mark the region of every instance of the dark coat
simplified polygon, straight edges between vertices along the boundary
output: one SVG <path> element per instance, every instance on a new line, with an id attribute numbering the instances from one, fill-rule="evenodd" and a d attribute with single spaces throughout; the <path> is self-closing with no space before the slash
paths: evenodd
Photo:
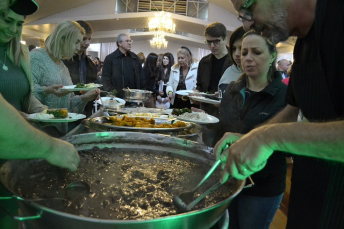
<path id="1" fill-rule="evenodd" d="M 230 82 L 223 96 L 220 107 L 220 126 L 221 132 L 219 138 L 226 132 L 231 132 L 245 134 L 270 119 L 286 106 L 285 98 L 287 87 L 282 81 L 282 78 L 279 72 L 276 72 L 275 79 L 263 90 L 252 95 L 245 101 L 246 79 L 243 74 L 237 81 Z M 251 188 L 243 190 L 243 194 L 258 196 L 275 196 L 283 193 L 285 189 L 286 169 L 286 162 L 285 155 L 280 152 L 274 152 L 272 156 L 268 159 L 267 165 L 260 171 L 252 175 L 252 179 L 256 184 Z"/>
<path id="2" fill-rule="evenodd" d="M 102 72 L 102 81 L 103 87 L 105 91 L 111 91 L 114 89 L 116 89 L 118 93 L 117 97 L 124 98 L 124 93 L 123 89 L 124 87 L 124 78 L 129 76 L 123 76 L 122 71 L 122 52 L 117 48 L 115 51 L 107 56 L 104 61 Z M 135 89 L 145 89 L 146 85 L 145 84 L 145 77 L 142 69 L 142 65 L 140 60 L 138 56 L 129 50 L 128 54 L 131 57 L 135 72 L 134 81 Z"/>
<path id="3" fill-rule="evenodd" d="M 79 66 L 80 63 L 79 56 L 78 54 L 75 54 L 72 59 L 67 60 L 63 60 L 63 61 L 65 65 L 68 69 L 70 73 L 71 78 L 74 85 L 75 85 L 78 83 L 80 83 Z M 97 67 L 90 58 L 86 56 L 86 62 L 87 72 L 86 79 L 86 83 L 97 83 Z"/>
<path id="4" fill-rule="evenodd" d="M 206 56 L 205 56 L 200 60 L 198 68 L 196 89 L 201 92 L 206 92 L 208 89 L 210 82 L 211 78 L 212 66 L 212 58 L 216 58 L 212 55 L 214 54 L 210 54 Z M 228 53 L 224 64 L 221 73 L 221 76 L 227 68 L 233 64 L 230 54 L 230 50 L 228 50 Z"/>
<path id="5" fill-rule="evenodd" d="M 211 80 L 212 64 L 212 58 L 215 58 L 213 54 L 209 54 L 201 59 L 199 63 L 197 75 L 197 80 L 196 89 L 201 92 L 206 92 L 208 89 Z M 202 102 L 201 107 L 205 112 L 209 114 L 217 117 L 218 112 L 218 108 L 214 107 L 214 105 L 210 104 L 203 103 Z M 230 51 L 227 46 L 228 52 L 227 57 L 226 57 L 221 73 L 221 76 L 227 68 L 232 65 L 232 61 Z M 208 128 L 214 129 L 214 124 L 212 127 L 208 125 L 206 125 L 210 127 Z"/>

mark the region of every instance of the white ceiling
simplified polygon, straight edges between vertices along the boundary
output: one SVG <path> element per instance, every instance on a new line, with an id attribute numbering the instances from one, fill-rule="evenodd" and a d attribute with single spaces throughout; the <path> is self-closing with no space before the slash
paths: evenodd
<path id="1" fill-rule="evenodd" d="M 23 31 L 23 39 L 29 44 L 40 45 L 40 40 L 44 39 L 50 34 L 54 27 L 59 21 L 67 19 L 88 21 L 92 25 L 94 32 L 92 42 L 99 43 L 113 42 L 115 37 L 120 33 L 129 33 L 136 40 L 147 40 L 147 36 L 153 36 L 148 32 L 141 31 L 148 27 L 148 21 L 150 17 L 154 16 L 154 12 L 127 13 L 115 14 L 115 8 L 116 0 L 36 0 L 40 7 L 36 13 L 27 17 Z M 226 25 L 229 34 L 240 25 L 236 19 L 236 13 L 229 0 L 208 0 L 211 6 L 212 11 L 208 11 L 215 15 L 208 15 L 213 21 L 207 21 L 174 14 L 172 14 L 172 19 L 174 20 L 178 34 L 170 34 L 165 38 L 170 42 L 185 43 L 185 45 L 191 45 L 195 47 L 204 48 L 203 39 L 204 41 L 203 32 L 205 27 L 209 24 L 215 21 L 219 21 Z M 294 41 L 290 39 L 290 42 L 279 44 L 279 49 L 289 53 L 293 47 Z M 226 18 L 222 17 L 225 13 Z M 138 30 L 136 32 L 131 30 Z"/>

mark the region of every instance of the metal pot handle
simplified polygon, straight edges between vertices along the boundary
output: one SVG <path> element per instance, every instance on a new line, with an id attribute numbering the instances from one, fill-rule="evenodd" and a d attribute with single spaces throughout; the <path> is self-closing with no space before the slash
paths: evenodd
<path id="1" fill-rule="evenodd" d="M 22 221 L 38 219 L 42 217 L 43 212 L 41 209 L 41 211 L 36 214 L 38 215 L 30 216 L 26 216 L 24 217 L 20 216 L 16 216 L 11 213 L 11 212 L 0 205 L 0 208 L 8 215 L 13 219 L 18 221 Z M 9 197 L 0 197 L 0 201 L 3 200 L 10 200 L 15 199 L 21 201 L 26 201 L 20 197 L 16 196 L 11 196 Z"/>

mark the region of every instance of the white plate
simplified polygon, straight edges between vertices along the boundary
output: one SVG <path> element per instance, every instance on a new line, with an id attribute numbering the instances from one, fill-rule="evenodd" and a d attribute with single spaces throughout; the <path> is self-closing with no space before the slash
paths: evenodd
<path id="1" fill-rule="evenodd" d="M 215 123 L 219 122 L 219 119 L 213 116 L 206 114 L 207 115 L 207 119 L 204 121 L 197 120 L 193 119 L 190 119 L 182 118 L 178 116 L 176 118 L 179 120 L 190 122 L 196 123 L 199 124 L 208 124 Z"/>
<path id="2" fill-rule="evenodd" d="M 35 117 L 40 113 L 35 113 L 33 114 L 29 114 L 28 118 L 27 119 L 31 121 L 47 122 L 54 123 L 58 123 L 73 122 L 82 119 L 86 118 L 86 115 L 74 113 L 68 113 L 68 117 L 66 118 L 57 118 L 43 119 Z"/>
<path id="3" fill-rule="evenodd" d="M 90 87 L 80 88 L 76 88 L 75 89 L 76 85 L 72 85 L 64 86 L 59 90 L 64 91 L 88 91 L 92 90 L 96 88 L 98 88 L 102 86 L 101 84 L 94 84 L 94 86 Z"/>
<path id="4" fill-rule="evenodd" d="M 180 91 L 176 91 L 176 94 L 184 96 L 188 96 L 190 92 L 191 93 L 195 93 L 194 92 L 193 90 L 178 90 Z"/>
<path id="5" fill-rule="evenodd" d="M 222 102 L 218 100 L 214 100 L 203 97 L 197 96 L 189 96 L 189 98 L 191 98 L 193 100 L 200 102 L 212 104 L 219 104 Z"/>
<path id="6" fill-rule="evenodd" d="M 103 107 L 110 108 L 116 108 L 120 106 L 125 105 L 126 101 L 122 99 L 116 97 L 114 98 L 117 102 L 117 104 L 115 106 L 109 105 L 109 100 L 112 98 L 110 97 L 101 97 L 101 101 L 100 99 L 96 100 L 98 104 L 100 104 L 105 106 Z M 102 104 L 102 100 L 105 103 L 103 104 Z"/>
<path id="7" fill-rule="evenodd" d="M 191 96 L 192 96 L 196 95 L 195 96 L 200 95 L 203 96 L 201 95 L 215 96 L 215 94 L 208 94 L 204 92 L 193 92 Z"/>

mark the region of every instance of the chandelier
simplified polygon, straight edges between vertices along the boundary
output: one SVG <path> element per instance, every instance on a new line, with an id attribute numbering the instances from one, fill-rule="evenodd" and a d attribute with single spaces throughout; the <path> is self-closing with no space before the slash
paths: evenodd
<path id="1" fill-rule="evenodd" d="M 164 37 L 165 37 L 164 32 L 155 32 L 154 36 L 152 40 L 150 40 L 150 45 L 152 48 L 156 47 L 158 49 L 164 48 L 165 50 L 167 47 L 167 45 L 168 43 Z"/>
<path id="2" fill-rule="evenodd" d="M 172 17 L 170 13 L 165 14 L 165 13 L 166 12 L 162 11 L 158 13 L 155 13 L 155 17 L 150 20 L 148 26 L 150 31 L 154 32 L 154 36 L 152 40 L 150 40 L 150 43 L 151 47 L 155 47 L 159 49 L 163 47 L 167 49 L 167 43 L 168 43 L 165 38 L 165 33 L 175 33 L 175 25 L 170 17 Z"/>

